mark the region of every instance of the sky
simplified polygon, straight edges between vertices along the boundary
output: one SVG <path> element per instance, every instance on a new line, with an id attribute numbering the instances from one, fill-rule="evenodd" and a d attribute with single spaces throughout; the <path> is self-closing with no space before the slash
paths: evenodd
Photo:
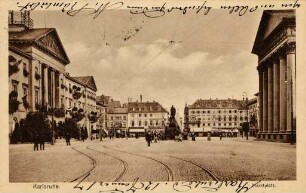
<path id="1" fill-rule="evenodd" d="M 207 16 L 191 13 L 183 15 L 177 12 L 172 12 L 162 17 L 156 18 L 148 18 L 142 15 L 132 15 L 126 10 L 106 11 L 96 19 L 86 15 L 71 17 L 57 11 L 35 11 L 31 13 L 35 28 L 56 28 L 71 63 L 65 67 L 72 77 L 93 75 L 98 89 L 97 95 L 105 94 L 116 100 L 126 103 L 130 97 L 134 101 L 138 100 L 141 94 L 144 101 L 157 101 L 168 110 L 173 104 L 181 116 L 186 103 L 190 105 L 198 99 L 226 99 L 231 98 L 242 99 L 244 91 L 251 99 L 258 90 L 257 56 L 251 53 L 252 48 L 258 28 L 262 13 L 258 11 L 241 17 L 217 10 L 212 10 Z"/>

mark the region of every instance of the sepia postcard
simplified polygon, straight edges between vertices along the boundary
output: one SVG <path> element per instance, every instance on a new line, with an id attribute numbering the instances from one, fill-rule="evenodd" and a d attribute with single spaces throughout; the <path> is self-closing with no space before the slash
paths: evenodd
<path id="1" fill-rule="evenodd" d="M 168 0 L 141 0 L 137 1 L 114 0 L 38 1 L 26 0 L 2 1 L 0 3 L 0 35 L 1 39 L 0 54 L 1 63 L 0 72 L 1 167 L 0 192 L 10 193 L 25 192 L 94 192 L 101 193 L 188 192 L 200 193 L 209 192 L 306 192 L 305 148 L 306 70 L 306 21 L 306 2 L 302 0 L 266 1 L 244 0 L 233 1 L 205 0 L 186 1 Z"/>

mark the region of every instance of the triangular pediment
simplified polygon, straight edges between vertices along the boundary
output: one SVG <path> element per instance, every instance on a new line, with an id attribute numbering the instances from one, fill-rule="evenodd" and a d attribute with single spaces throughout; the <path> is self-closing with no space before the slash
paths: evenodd
<path id="1" fill-rule="evenodd" d="M 55 29 L 54 29 L 50 31 L 37 39 L 35 42 L 42 48 L 44 52 L 46 52 L 54 57 L 66 65 L 66 64 L 70 63 L 69 59 L 67 55 L 59 37 Z"/>
<path id="2" fill-rule="evenodd" d="M 294 13 L 294 11 L 290 10 L 268 10 L 264 11 L 261 19 L 259 25 L 255 40 L 253 47 L 252 53 L 253 53 L 257 54 L 260 49 L 258 47 L 273 31 L 283 20 L 283 18 L 291 17 Z"/>

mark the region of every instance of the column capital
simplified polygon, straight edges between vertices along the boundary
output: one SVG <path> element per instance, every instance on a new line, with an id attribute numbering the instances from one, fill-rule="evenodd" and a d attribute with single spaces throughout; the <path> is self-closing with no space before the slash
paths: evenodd
<path id="1" fill-rule="evenodd" d="M 286 54 L 291 54 L 296 52 L 296 42 L 294 41 L 289 41 L 291 42 L 287 42 L 286 45 Z"/>

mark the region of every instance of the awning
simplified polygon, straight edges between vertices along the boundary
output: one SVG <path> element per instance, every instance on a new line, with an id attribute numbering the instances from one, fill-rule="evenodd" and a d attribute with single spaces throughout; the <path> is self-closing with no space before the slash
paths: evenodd
<path id="1" fill-rule="evenodd" d="M 129 129 L 129 132 L 140 133 L 144 132 L 143 133 L 146 131 L 142 128 L 140 129 Z"/>

